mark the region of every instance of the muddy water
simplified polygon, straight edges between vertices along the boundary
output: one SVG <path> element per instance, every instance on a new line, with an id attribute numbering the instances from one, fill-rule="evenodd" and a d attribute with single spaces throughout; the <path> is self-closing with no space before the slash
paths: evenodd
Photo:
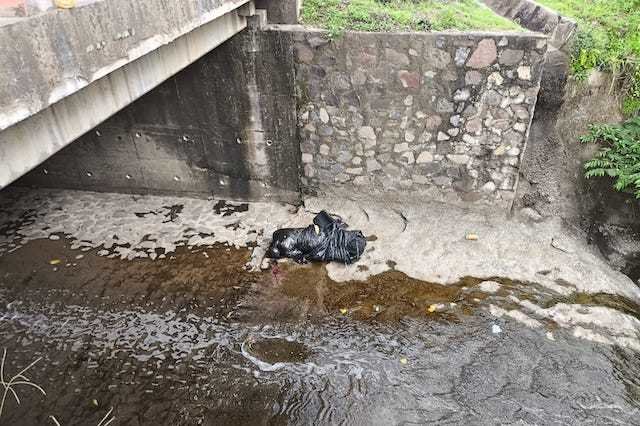
<path id="1" fill-rule="evenodd" d="M 25 386 L 16 388 L 22 405 L 8 398 L 0 422 L 13 425 L 54 424 L 51 415 L 62 424 L 98 424 L 108 412 L 113 424 L 385 424 L 487 424 L 520 422 L 524 424 L 637 424 L 640 407 L 640 355 L 630 350 L 577 339 L 549 320 L 539 329 L 491 316 L 486 308 L 491 304 L 507 309 L 516 308 L 515 298 L 547 307 L 560 303 L 606 306 L 635 315 L 640 311 L 633 302 L 609 295 L 574 295 L 570 301 L 530 283 L 493 278 L 502 285 L 493 293 L 481 290 L 480 279 L 469 277 L 454 285 L 444 286 L 412 279 L 394 270 L 361 282 L 336 283 L 329 279 L 323 266 L 281 264 L 261 273 L 250 273 L 244 267 L 250 252 L 221 246 L 179 250 L 162 259 L 125 261 L 96 255 L 100 249 L 86 251 L 72 250 L 64 237 L 57 240 L 35 240 L 16 251 L 0 256 L 0 342 L 7 351 L 5 380 L 36 359 L 41 358 L 25 375 L 46 390 L 46 397 Z"/>

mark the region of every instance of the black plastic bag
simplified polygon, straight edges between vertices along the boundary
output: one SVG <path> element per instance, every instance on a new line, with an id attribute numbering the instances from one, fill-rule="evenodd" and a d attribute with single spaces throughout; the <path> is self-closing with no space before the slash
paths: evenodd
<path id="1" fill-rule="evenodd" d="M 361 256 L 366 246 L 366 240 L 361 231 L 350 231 L 346 230 L 347 225 L 322 210 L 313 220 L 314 224 L 304 228 L 285 228 L 274 231 L 271 244 L 266 254 L 268 258 L 290 258 L 300 263 L 305 263 L 309 261 L 319 261 L 326 262 L 335 261 L 347 264 L 355 263 Z"/>

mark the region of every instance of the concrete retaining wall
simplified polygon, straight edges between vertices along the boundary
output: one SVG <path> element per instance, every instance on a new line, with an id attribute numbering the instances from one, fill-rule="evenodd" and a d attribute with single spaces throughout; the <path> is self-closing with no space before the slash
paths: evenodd
<path id="1" fill-rule="evenodd" d="M 274 26 L 266 31 L 249 30 L 240 34 L 83 137 L 30 174 L 22 183 L 111 191 L 185 193 L 238 199 L 300 201 L 300 191 L 352 197 L 421 197 L 458 203 L 479 203 L 509 208 L 514 198 L 520 164 L 538 91 L 547 38 L 536 34 L 433 33 L 405 34 L 350 33 L 330 42 L 324 32 L 296 26 Z"/>
<path id="2" fill-rule="evenodd" d="M 247 200 L 278 200 L 294 203 L 299 202 L 299 148 L 296 136 L 293 53 L 291 41 L 272 33 L 259 33 L 252 29 L 239 34 L 132 104 L 52 157 L 21 180 L 20 184 L 120 192 L 185 194 Z"/>
<path id="3" fill-rule="evenodd" d="M 296 42 L 296 82 L 298 90 L 300 139 L 304 168 L 303 185 L 308 192 L 355 196 L 385 196 L 412 195 L 453 202 L 481 202 L 509 207 L 514 198 L 520 162 L 537 96 L 543 59 L 547 46 L 545 37 L 533 34 L 465 34 L 443 33 L 399 34 L 350 33 L 330 42 L 322 31 L 304 31 L 294 27 L 279 27 L 279 31 L 291 31 Z"/>

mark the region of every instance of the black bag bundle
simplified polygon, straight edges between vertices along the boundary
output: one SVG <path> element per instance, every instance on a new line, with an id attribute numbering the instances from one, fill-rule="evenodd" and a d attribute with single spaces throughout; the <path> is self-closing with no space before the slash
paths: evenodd
<path id="1" fill-rule="evenodd" d="M 334 218 L 322 210 L 313 220 L 314 224 L 304 228 L 286 228 L 274 231 L 271 244 L 266 254 L 270 258 L 290 258 L 300 263 L 305 263 L 309 261 L 322 261 L 326 262 L 335 261 L 347 264 L 355 263 L 361 256 L 366 246 L 366 240 L 361 231 L 350 231 L 346 230 L 347 225 L 338 219 Z"/>

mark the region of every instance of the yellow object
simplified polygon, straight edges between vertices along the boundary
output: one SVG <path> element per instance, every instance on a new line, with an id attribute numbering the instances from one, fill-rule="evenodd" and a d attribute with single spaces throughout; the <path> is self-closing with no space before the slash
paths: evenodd
<path id="1" fill-rule="evenodd" d="M 348 312 L 346 308 L 341 308 L 340 311 L 340 313 L 344 315 L 345 314 Z"/>
<path id="2" fill-rule="evenodd" d="M 437 309 L 436 305 L 433 304 L 428 307 L 428 312 L 431 313 L 435 312 Z"/>
<path id="3" fill-rule="evenodd" d="M 474 241 L 478 240 L 479 238 L 477 234 L 467 234 L 466 237 L 467 240 Z"/>
<path id="4" fill-rule="evenodd" d="M 72 8 L 76 6 L 76 0 L 55 0 L 54 2 L 56 6 L 56 7 L 66 9 Z"/>
<path id="5" fill-rule="evenodd" d="M 53 259 L 48 262 L 52 265 L 56 265 L 62 262 L 61 261 L 60 259 Z"/>
<path id="6" fill-rule="evenodd" d="M 408 360 L 407 359 L 403 357 L 403 358 L 400 359 L 400 363 L 403 364 L 407 364 L 408 362 Z"/>

